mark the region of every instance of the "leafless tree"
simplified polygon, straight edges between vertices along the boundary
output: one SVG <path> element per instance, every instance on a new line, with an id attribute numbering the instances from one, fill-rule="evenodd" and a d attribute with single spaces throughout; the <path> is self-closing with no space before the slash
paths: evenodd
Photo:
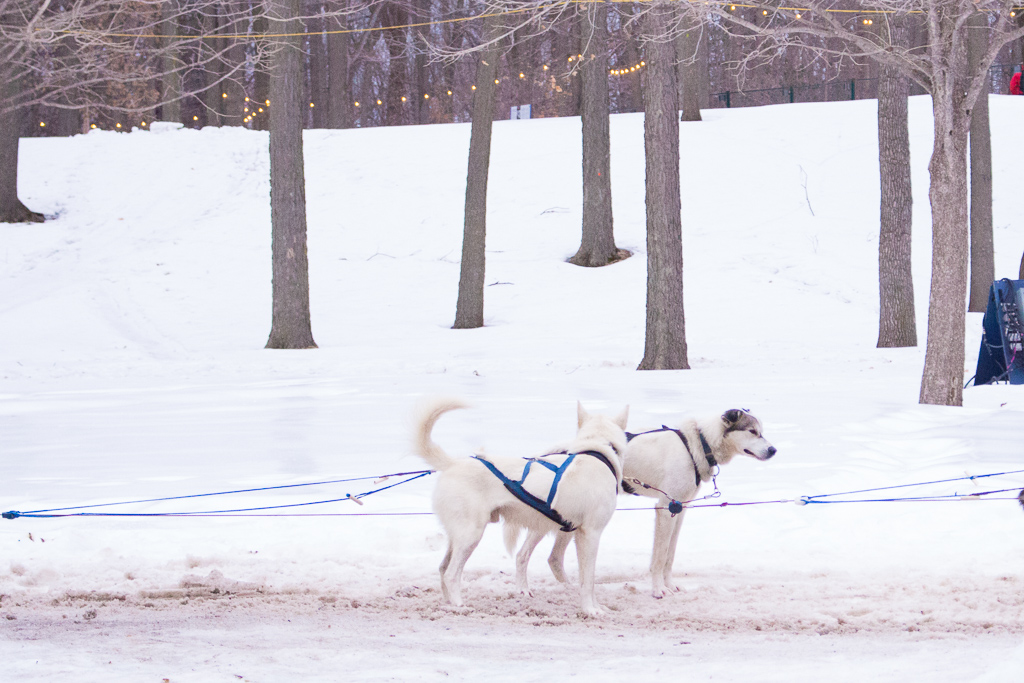
<path id="1" fill-rule="evenodd" d="M 970 288 L 968 310 L 975 312 L 984 312 L 987 307 L 989 291 L 995 277 L 992 200 L 992 163 L 988 88 L 983 88 L 972 111 L 969 135 L 970 161 Z M 988 15 L 978 11 L 970 20 L 968 26 L 968 57 L 971 68 L 976 68 L 977 63 L 984 55 L 988 46 Z"/>
<path id="2" fill-rule="evenodd" d="M 491 16 L 484 20 L 485 48 L 475 56 L 477 65 L 468 167 L 461 269 L 454 329 L 477 328 L 483 326 L 483 298 L 485 267 L 486 200 L 497 69 L 502 37 L 501 25 L 498 16 Z"/>
<path id="3" fill-rule="evenodd" d="M 610 173 L 610 142 L 607 7 L 602 3 L 592 3 L 581 8 L 580 16 L 582 28 L 579 58 L 582 84 L 581 122 L 582 126 L 582 160 L 583 194 L 581 247 L 569 262 L 578 265 L 592 267 L 607 265 L 627 257 L 630 252 L 616 248 L 614 238 Z"/>
<path id="4" fill-rule="evenodd" d="M 971 114 L 980 93 L 988 88 L 988 70 L 1003 46 L 1024 36 L 1024 31 L 1011 16 L 1014 3 L 1008 0 L 881 0 L 868 9 L 852 2 L 845 3 L 810 1 L 803 10 L 787 9 L 787 4 L 754 0 L 759 13 L 754 19 L 730 14 L 729 5 L 709 6 L 709 11 L 759 37 L 760 49 L 750 50 L 747 61 L 771 61 L 780 43 L 802 42 L 823 53 L 870 59 L 897 67 L 931 94 L 934 126 L 933 151 L 929 166 L 932 219 L 932 268 L 926 353 L 919 400 L 925 404 L 961 405 L 964 368 L 964 347 L 968 262 L 968 178 L 967 155 Z M 864 22 L 887 22 L 891 16 L 921 14 L 927 38 L 924 49 L 906 48 L 893 43 L 887 31 L 863 31 Z M 968 60 L 969 23 L 978 11 L 989 13 L 988 47 L 974 64 Z M 812 44 L 811 38 L 840 41 Z"/>
<path id="5" fill-rule="evenodd" d="M 877 344 L 879 348 L 908 347 L 917 346 L 916 322 L 911 252 L 912 244 L 912 209 L 913 205 L 910 160 L 908 110 L 909 80 L 901 70 L 891 64 L 883 64 L 880 73 L 877 109 L 880 182 L 879 281 L 879 331 Z M 909 46 L 909 28 L 906 17 L 894 17 L 887 27 L 893 43 L 905 47 Z"/>
<path id="6" fill-rule="evenodd" d="M 304 167 L 302 136 L 303 103 L 302 90 L 302 45 L 300 13 L 300 0 L 268 0 L 271 23 L 281 34 L 276 39 L 270 83 L 270 155 L 273 283 L 272 327 L 266 348 L 293 349 L 316 348 L 310 324 Z"/>
<path id="7" fill-rule="evenodd" d="M 646 8 L 642 18 L 645 66 L 643 70 L 645 165 L 646 173 L 647 245 L 648 258 L 645 351 L 639 370 L 688 369 L 683 300 L 683 265 L 681 216 L 678 96 L 676 77 L 674 40 L 676 9 L 672 3 L 662 2 Z"/>

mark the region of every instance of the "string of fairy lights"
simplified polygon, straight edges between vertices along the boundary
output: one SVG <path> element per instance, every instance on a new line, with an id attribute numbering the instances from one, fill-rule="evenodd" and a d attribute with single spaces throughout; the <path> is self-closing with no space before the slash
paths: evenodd
<path id="1" fill-rule="evenodd" d="M 795 20 L 801 20 L 806 12 L 821 11 L 828 13 L 855 13 L 862 16 L 859 21 L 863 26 L 872 26 L 875 19 L 862 15 L 869 14 L 883 15 L 896 12 L 895 10 L 869 9 L 825 9 L 813 10 L 809 8 L 787 7 L 779 7 L 772 10 L 761 9 L 761 16 L 791 15 Z M 243 124 L 251 124 L 258 115 L 266 113 L 270 105 L 270 99 L 260 103 L 246 96 L 244 100 L 243 113 Z M 634 75 L 646 66 L 646 62 L 642 60 L 633 65 L 612 68 L 607 72 L 611 76 L 625 76 Z M 383 30 L 425 26 L 442 23 L 447 23 L 453 20 L 440 20 L 400 26 L 375 27 L 371 30 Z M 562 0 L 551 5 L 594 2 L 625 2 L 637 0 Z M 728 10 L 733 12 L 739 9 L 760 9 L 762 6 L 736 3 L 728 5 Z M 293 34 L 240 35 L 236 37 L 256 38 L 285 37 Z M 584 54 L 568 55 L 567 60 L 571 68 L 574 62 L 583 62 Z M 340 31 L 329 31 L 325 33 L 353 33 L 371 29 L 347 29 Z M 384 101 L 380 98 L 370 100 L 370 106 L 384 106 Z M 422 98 L 426 101 L 439 98 L 428 93 L 423 93 Z M 358 109 L 362 109 L 365 103 L 354 99 L 353 106 Z M 407 103 L 412 99 L 407 95 L 400 95 L 400 103 Z M 124 130 L 123 124 L 119 122 L 114 124 L 114 130 Z M 551 68 L 548 63 L 541 66 L 542 72 L 548 72 Z M 491 15 L 480 15 L 480 17 L 465 17 L 457 20 L 464 21 Z M 526 81 L 527 77 L 524 72 L 519 72 L 518 79 Z M 449 97 L 454 96 L 453 89 L 447 89 L 444 94 Z M 122 34 L 131 37 L 162 37 L 160 36 L 144 36 L 133 34 Z M 1010 10 L 1010 17 L 1015 18 L 1017 13 L 1017 8 Z M 497 14 L 509 14 L 524 11 L 520 9 Z M 47 128 L 47 122 L 39 121 L 40 128 Z M 99 127 L 96 123 L 90 123 L 90 129 L 95 129 Z M 192 115 L 193 122 L 199 122 L 199 116 Z M 144 120 L 139 125 L 145 129 L 148 123 Z M 477 85 L 471 85 L 469 90 L 476 91 Z M 315 108 L 315 102 L 309 102 L 309 108 Z M 553 89 L 561 92 L 561 88 L 555 84 Z M 221 98 L 228 99 L 227 93 L 222 93 Z M 501 78 L 495 80 L 495 84 L 501 84 Z M 110 33 L 106 35 L 116 36 L 123 35 Z M 723 5 L 727 2 L 714 2 Z"/>

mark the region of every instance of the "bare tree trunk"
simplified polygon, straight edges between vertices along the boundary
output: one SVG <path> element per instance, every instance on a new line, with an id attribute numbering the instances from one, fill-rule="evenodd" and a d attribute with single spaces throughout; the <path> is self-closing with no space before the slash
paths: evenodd
<path id="1" fill-rule="evenodd" d="M 165 49 L 162 60 L 163 78 L 161 116 L 163 121 L 182 123 L 181 108 L 181 80 L 180 63 L 175 50 Z M 166 0 L 163 4 L 163 19 L 161 31 L 165 37 L 165 48 L 172 46 L 177 42 L 178 9 L 176 0 Z"/>
<path id="2" fill-rule="evenodd" d="M 42 222 L 46 219 L 42 214 L 31 211 L 19 200 L 17 191 L 18 163 L 20 136 L 26 110 L 19 108 L 0 115 L 0 223 Z M 0 102 L 16 102 L 21 80 L 4 72 L 0 72 L 0 78 L 5 79 L 0 84 Z"/>
<path id="3" fill-rule="evenodd" d="M 272 328 L 266 347 L 282 349 L 315 348 L 310 322 L 302 125 L 304 114 L 302 95 L 302 36 L 277 38 L 270 84 L 270 152 L 273 280 L 273 315 Z M 301 0 L 268 0 L 268 7 L 273 17 L 283 20 L 274 22 L 275 32 L 294 34 L 303 32 L 300 20 L 284 18 L 301 16 Z"/>
<path id="4" fill-rule="evenodd" d="M 246 49 L 245 40 L 238 38 L 230 38 L 231 44 L 225 59 L 224 72 L 231 74 L 230 78 L 224 82 L 222 90 L 227 97 L 223 98 L 222 117 L 227 125 L 240 125 L 245 115 L 244 109 L 246 105 L 244 84 L 245 74 L 244 66 L 246 61 L 245 53 Z M 228 24 L 228 31 L 234 34 L 243 33 L 241 22 L 236 21 Z"/>
<path id="5" fill-rule="evenodd" d="M 878 89 L 878 127 L 880 182 L 879 290 L 880 306 L 878 348 L 917 346 L 914 294 L 911 257 L 912 235 L 912 196 L 908 120 L 909 81 L 892 65 L 882 65 Z M 889 27 L 895 43 L 909 45 L 909 35 L 903 19 L 895 18 Z"/>
<path id="6" fill-rule="evenodd" d="M 261 59 L 254 65 L 253 84 L 253 101 L 249 102 L 250 114 L 254 116 L 253 121 L 253 128 L 257 130 L 269 130 L 270 117 L 266 111 L 267 101 L 271 99 L 270 94 L 270 77 L 268 67 Z M 257 36 L 269 34 L 267 18 L 261 14 L 254 18 L 252 31 Z M 256 38 L 257 48 L 257 54 L 267 49 L 267 39 Z M 259 112 L 260 107 L 264 108 L 264 112 Z M 265 0 L 270 2 L 275 0 Z"/>
<path id="7" fill-rule="evenodd" d="M 582 70 L 582 167 L 583 186 L 582 237 L 580 250 L 568 261 L 576 265 L 592 267 L 602 266 L 625 258 L 629 254 L 616 248 L 614 241 L 610 171 L 610 139 L 609 124 L 607 7 L 602 2 L 581 7 L 582 36 L 580 50 L 583 55 Z"/>
<path id="8" fill-rule="evenodd" d="M 414 76 L 416 84 L 416 90 L 413 94 L 416 116 L 416 124 L 430 124 L 430 100 L 424 96 L 429 94 L 429 79 L 427 59 L 428 31 L 430 27 L 421 27 L 414 30 Z M 417 9 L 419 13 L 416 23 L 427 21 L 430 15 L 430 0 L 417 0 Z"/>
<path id="9" fill-rule="evenodd" d="M 483 302 L 485 267 L 486 201 L 492 128 L 496 90 L 495 82 L 499 55 L 496 42 L 480 52 L 478 56 L 473 103 L 465 209 L 464 237 L 454 329 L 478 328 L 483 326 Z M 499 34 L 498 16 L 490 16 L 485 19 L 482 34 L 486 40 L 494 40 Z"/>
<path id="10" fill-rule="evenodd" d="M 322 128 L 327 127 L 329 80 L 329 74 L 328 55 L 324 35 L 326 20 L 323 14 L 323 2 L 314 3 L 315 15 L 310 21 L 307 35 L 308 47 L 310 94 L 309 104 L 314 106 L 307 108 L 311 116 L 311 128 Z"/>
<path id="11" fill-rule="evenodd" d="M 213 59 L 213 55 L 219 53 L 224 40 L 211 35 L 217 32 L 219 25 L 219 7 L 211 4 L 205 11 L 202 20 L 203 33 L 209 36 L 202 41 L 202 49 L 204 53 L 204 59 L 211 60 L 205 65 L 204 72 L 206 89 L 203 96 L 206 112 L 206 125 L 213 126 L 222 126 L 221 116 L 224 108 L 223 85 L 218 83 L 223 73 L 219 59 Z"/>
<path id="12" fill-rule="evenodd" d="M 969 121 L 963 75 L 966 70 L 966 54 L 953 58 L 949 78 L 945 80 L 934 79 L 932 87 L 933 111 L 935 125 L 933 154 L 929 165 L 933 239 L 931 278 L 926 355 L 919 401 L 923 404 L 959 406 L 962 402 L 965 351 L 964 347 L 968 260 L 968 214 L 967 153 Z"/>
<path id="13" fill-rule="evenodd" d="M 676 38 L 676 54 L 678 62 L 679 92 L 679 107 L 682 112 L 681 121 L 701 121 L 700 107 L 707 106 L 707 95 L 702 102 L 700 95 L 702 80 L 706 80 L 708 66 L 706 61 L 707 49 L 701 50 L 701 42 L 706 43 L 705 28 L 699 20 L 695 18 L 689 10 L 684 8 L 680 11 L 692 15 L 683 19 L 697 24 L 680 33 Z M 706 60 L 701 61 L 702 55 Z"/>
<path id="14" fill-rule="evenodd" d="M 968 311 L 983 312 L 987 309 L 988 295 L 995 276 L 994 261 L 992 200 L 992 166 L 988 87 L 980 95 L 971 112 L 970 143 L 970 290 Z M 968 25 L 968 59 L 972 72 L 988 48 L 988 16 L 979 11 L 971 19 Z"/>
<path id="15" fill-rule="evenodd" d="M 352 123 L 351 116 L 352 107 L 354 106 L 350 88 L 349 71 L 349 33 L 330 33 L 328 37 L 329 104 L 328 112 L 329 118 L 328 127 L 337 129 L 350 127 Z M 328 23 L 330 30 L 345 30 L 347 26 L 347 21 L 345 17 L 339 17 Z"/>
<path id="16" fill-rule="evenodd" d="M 683 258 L 682 254 L 678 101 L 674 62 L 674 46 L 666 39 L 674 7 L 667 3 L 650 6 L 643 17 L 645 44 L 645 67 L 642 74 L 645 115 L 644 129 L 646 172 L 647 243 L 648 259 L 645 355 L 638 369 L 644 370 L 667 369 L 688 369 L 683 302 Z"/>

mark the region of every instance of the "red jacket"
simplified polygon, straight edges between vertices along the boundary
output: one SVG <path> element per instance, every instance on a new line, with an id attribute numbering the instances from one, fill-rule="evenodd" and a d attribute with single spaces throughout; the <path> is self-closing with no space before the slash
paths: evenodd
<path id="1" fill-rule="evenodd" d="M 1022 91 L 1021 86 L 1021 72 L 1016 72 L 1012 77 L 1009 86 L 1009 90 L 1010 94 L 1015 95 L 1024 95 L 1024 91 Z"/>

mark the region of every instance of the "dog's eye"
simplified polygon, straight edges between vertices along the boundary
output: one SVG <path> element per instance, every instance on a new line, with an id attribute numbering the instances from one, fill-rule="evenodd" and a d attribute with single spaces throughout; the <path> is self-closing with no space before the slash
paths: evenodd
<path id="1" fill-rule="evenodd" d="M 754 436 L 759 438 L 759 436 L 758 432 L 754 429 L 750 429 L 749 432 L 754 435 Z"/>

